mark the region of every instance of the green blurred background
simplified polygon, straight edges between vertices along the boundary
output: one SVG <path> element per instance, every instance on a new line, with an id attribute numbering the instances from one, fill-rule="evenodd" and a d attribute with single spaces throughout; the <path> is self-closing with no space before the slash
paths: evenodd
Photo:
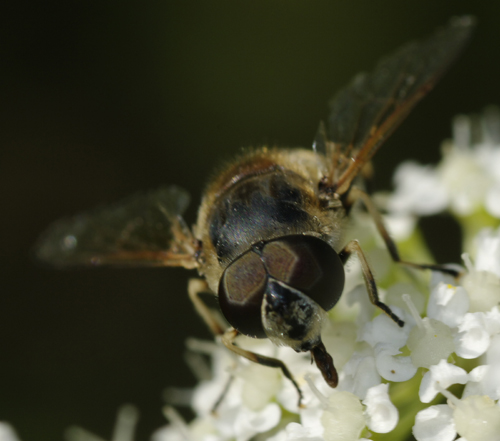
<path id="1" fill-rule="evenodd" d="M 160 413 L 162 390 L 169 385 L 190 386 L 195 382 L 182 361 L 186 336 L 209 337 L 205 327 L 194 313 L 185 292 L 189 272 L 180 269 L 124 270 L 109 269 L 53 271 L 35 265 L 29 252 L 38 235 L 52 220 L 167 183 L 175 183 L 188 189 L 194 198 L 186 219 L 193 223 L 201 190 L 213 166 L 243 148 L 265 143 L 292 146 L 310 146 L 319 120 L 327 115 L 326 101 L 358 71 L 370 69 L 379 58 L 406 41 L 428 34 L 455 14 L 472 13 L 480 20 L 474 40 L 455 67 L 417 109 L 375 158 L 378 188 L 390 188 L 390 177 L 397 163 L 410 157 L 425 162 L 438 161 L 440 141 L 450 136 L 450 120 L 454 114 L 480 111 L 486 104 L 500 104 L 500 3 L 496 1 L 384 1 L 378 0 L 288 1 L 76 1 L 60 0 L 39 2 L 7 1 L 0 6 L 0 173 L 2 209 L 0 283 L 0 419 L 13 423 L 23 441 L 61 440 L 64 427 L 76 423 L 109 438 L 118 405 L 130 401 L 142 410 L 137 439 L 148 439 L 149 433 L 166 422 Z"/>

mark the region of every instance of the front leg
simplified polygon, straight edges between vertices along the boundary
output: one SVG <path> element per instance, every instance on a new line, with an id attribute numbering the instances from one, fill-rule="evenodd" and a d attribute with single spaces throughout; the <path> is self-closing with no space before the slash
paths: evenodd
<path id="1" fill-rule="evenodd" d="M 194 305 L 197 312 L 203 319 L 215 336 L 220 336 L 223 343 L 226 347 L 234 353 L 247 359 L 255 363 L 274 368 L 280 368 L 284 376 L 290 380 L 296 389 L 299 395 L 298 404 L 300 408 L 303 397 L 302 392 L 293 376 L 285 364 L 280 360 L 274 358 L 261 355 L 241 348 L 235 345 L 234 341 L 239 332 L 233 328 L 225 329 L 211 310 L 201 299 L 199 294 L 210 291 L 206 282 L 201 279 L 190 279 L 188 286 L 188 290 L 189 296 Z M 227 387 L 221 396 L 217 401 L 214 410 L 219 405 L 227 391 Z"/>
<path id="2" fill-rule="evenodd" d="M 284 376 L 290 380 L 296 389 L 299 395 L 298 406 L 302 407 L 301 403 L 303 396 L 301 390 L 293 376 L 285 364 L 281 360 L 274 358 L 258 354 L 254 352 L 246 350 L 236 346 L 234 342 L 239 333 L 233 328 L 229 328 L 222 337 L 222 342 L 229 350 L 255 363 L 268 367 L 281 369 Z"/>
<path id="3" fill-rule="evenodd" d="M 217 317 L 213 312 L 201 299 L 199 295 L 204 292 L 211 292 L 206 281 L 201 279 L 190 279 L 188 285 L 188 294 L 198 314 L 200 315 L 211 331 L 216 336 L 220 336 L 224 334 L 226 326 L 219 321 Z"/>
<path id="4" fill-rule="evenodd" d="M 345 246 L 339 254 L 339 257 L 344 265 L 352 253 L 356 253 L 360 261 L 364 278 L 371 303 L 378 307 L 388 315 L 398 326 L 403 327 L 404 325 L 404 321 L 394 314 L 390 308 L 384 303 L 380 301 L 375 280 L 365 255 L 357 240 L 352 240 Z"/>

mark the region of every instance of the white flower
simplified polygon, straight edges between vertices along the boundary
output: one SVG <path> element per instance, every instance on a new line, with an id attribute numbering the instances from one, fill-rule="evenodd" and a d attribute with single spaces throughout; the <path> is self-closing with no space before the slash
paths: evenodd
<path id="1" fill-rule="evenodd" d="M 498 441 L 500 432 L 500 407 L 490 398 L 486 396 L 479 396 L 475 395 L 456 402 L 454 413 L 454 420 L 456 429 L 458 433 L 469 441 Z"/>
<path id="2" fill-rule="evenodd" d="M 500 114 L 497 108 L 485 109 L 479 128 L 473 119 L 463 115 L 455 118 L 453 126 L 453 141 L 444 144 L 444 158 L 437 167 L 422 166 L 414 162 L 405 162 L 398 167 L 394 178 L 395 190 L 388 203 L 390 213 L 404 215 L 427 215 L 437 213 L 447 208 L 460 216 L 470 215 L 481 207 L 485 208 L 491 216 L 500 218 L 500 140 L 498 136 L 498 127 L 500 123 Z M 475 139 L 471 133 L 480 132 L 480 139 Z"/>
<path id="3" fill-rule="evenodd" d="M 468 253 L 464 253 L 463 258 L 468 271 L 462 281 L 462 284 L 469 294 L 471 312 L 485 312 L 490 310 L 494 306 L 500 304 L 500 227 L 496 231 L 490 228 L 485 228 L 479 232 L 474 241 L 475 264 L 472 261 Z"/>
<path id="4" fill-rule="evenodd" d="M 364 326 L 362 334 L 360 338 L 365 341 L 372 347 L 375 360 L 375 365 L 378 372 L 383 378 L 392 381 L 406 381 L 413 377 L 418 369 L 411 362 L 410 357 L 404 356 L 397 356 L 402 353 L 398 350 L 406 345 L 410 328 L 409 324 L 401 329 L 394 321 L 384 314 L 380 314 Z M 394 306 L 392 311 L 400 317 L 405 317 L 402 310 Z M 361 398 L 365 397 L 362 394 Z"/>
<path id="5" fill-rule="evenodd" d="M 376 366 L 377 370 L 383 378 L 390 381 L 399 382 L 406 381 L 414 377 L 417 371 L 417 367 L 413 363 L 411 357 L 407 356 L 398 356 L 402 353 L 392 346 L 379 344 L 375 347 L 376 361 Z"/>
<path id="6" fill-rule="evenodd" d="M 475 267 L 475 271 L 486 271 L 494 274 L 500 278 L 500 226 L 498 229 L 486 228 L 480 231 L 476 238 L 475 248 L 476 246 Z"/>
<path id="7" fill-rule="evenodd" d="M 463 287 L 446 284 L 441 282 L 432 289 L 427 308 L 427 317 L 438 320 L 442 322 L 451 328 L 457 327 L 464 315 L 469 309 L 469 298 L 466 291 Z"/>
<path id="8" fill-rule="evenodd" d="M 370 430 L 379 433 L 387 433 L 393 430 L 397 425 L 399 418 L 397 408 L 392 403 L 389 396 L 389 384 L 380 384 L 369 389 L 363 403 L 366 406 L 367 424 Z"/>
<path id="9" fill-rule="evenodd" d="M 455 144 L 453 145 L 445 146 L 445 154 L 443 160 L 436 170 L 438 178 L 447 192 L 448 200 L 448 205 L 451 210 L 459 215 L 464 216 L 469 215 L 485 204 L 486 193 L 492 182 L 492 178 L 487 174 L 481 165 L 477 156 L 476 152 L 468 147 L 462 147 Z M 463 119 L 457 119 L 456 124 L 463 124 Z"/>
<path id="10" fill-rule="evenodd" d="M 8 424 L 4 422 L 0 422 L 0 441 L 19 441 L 19 438 L 18 438 L 16 433 L 12 427 Z"/>
<path id="11" fill-rule="evenodd" d="M 332 314 L 332 322 L 324 327 L 322 337 L 328 350 L 332 354 L 339 373 L 339 384 L 336 390 L 329 388 L 307 354 L 298 354 L 286 347 L 276 348 L 270 341 L 238 337 L 237 344 L 249 350 L 282 360 L 294 375 L 303 393 L 304 408 L 297 408 L 298 394 L 291 382 L 283 376 L 280 370 L 258 365 L 236 356 L 219 344 L 190 339 L 187 344 L 191 350 L 210 356 L 211 362 L 211 377 L 201 381 L 191 395 L 191 404 L 196 413 L 195 419 L 187 424 L 171 407 L 164 411 L 171 424 L 155 432 L 152 441 L 246 441 L 261 435 L 265 438 L 273 430 L 272 441 L 313 441 L 360 440 L 363 431 L 390 433 L 399 422 L 399 413 L 391 398 L 389 384 L 382 382 L 382 378 L 397 383 L 413 378 L 419 366 L 428 369 L 420 382 L 419 397 L 422 402 L 429 403 L 440 393 L 449 397 L 448 387 L 453 384 L 466 384 L 462 398 L 449 398 L 449 404 L 431 406 L 417 414 L 413 430 L 417 441 L 454 440 L 457 433 L 469 441 L 474 430 L 487 434 L 496 429 L 496 407 L 491 405 L 500 395 L 500 310 L 496 307 L 480 312 L 468 312 L 470 302 L 478 287 L 471 284 L 471 273 L 486 273 L 496 277 L 491 259 L 496 259 L 496 248 L 491 243 L 498 233 L 481 233 L 477 242 L 480 267 L 466 260 L 468 273 L 461 279 L 467 281 L 467 286 L 461 286 L 452 277 L 434 274 L 431 281 L 431 292 L 427 307 L 427 317 L 421 318 L 423 294 L 413 285 L 397 284 L 389 288 L 387 297 L 402 305 L 398 298 L 403 294 L 411 313 L 391 304 L 392 311 L 406 322 L 402 329 L 384 314 L 373 316 L 374 308 L 369 302 L 365 286 L 356 286 L 346 298 L 347 308 L 357 303 L 360 317 L 353 322 L 339 322 L 339 315 Z M 446 362 L 452 353 L 465 358 L 485 357 L 480 365 L 469 373 L 462 368 Z M 97 440 L 88 432 L 79 429 L 78 435 L 87 441 Z M 204 378 L 206 369 L 198 361 L 194 368 Z M 485 430 L 477 429 L 483 411 L 485 415 Z M 409 356 L 400 354 L 405 346 L 410 350 Z M 413 303 L 412 298 L 421 303 L 418 310 Z"/>
<path id="12" fill-rule="evenodd" d="M 456 432 L 453 417 L 453 410 L 446 405 L 433 405 L 419 412 L 415 419 L 415 424 L 413 427 L 413 435 L 417 441 L 453 441 L 456 437 Z"/>
<path id="13" fill-rule="evenodd" d="M 441 359 L 447 359 L 450 354 L 454 352 L 454 346 L 452 333 L 450 328 L 440 321 L 427 318 L 419 320 L 417 324 L 411 331 L 409 336 L 407 345 L 411 352 L 411 358 L 412 362 L 415 367 L 422 367 L 429 368 L 433 365 L 437 364 Z"/>
<path id="14" fill-rule="evenodd" d="M 296 423 L 289 423 L 285 429 L 269 439 L 268 441 L 324 441 L 323 435 L 323 431 L 322 427 L 318 426 L 314 427 L 304 427 L 303 425 Z"/>
<path id="15" fill-rule="evenodd" d="M 258 433 L 263 433 L 268 431 L 274 427 L 280 422 L 281 414 L 281 408 L 275 403 L 270 403 L 260 411 L 256 412 L 244 407 L 237 415 L 234 421 L 234 432 L 237 441 L 247 441 Z"/>
<path id="16" fill-rule="evenodd" d="M 440 391 L 447 388 L 453 384 L 465 384 L 468 379 L 468 375 L 466 371 L 461 368 L 448 363 L 444 360 L 441 360 L 437 365 L 431 366 L 429 371 L 424 376 L 420 385 L 419 395 L 422 402 L 427 403 L 431 402 Z"/>
<path id="17" fill-rule="evenodd" d="M 405 345 L 408 338 L 409 330 L 407 326 L 401 328 L 385 314 L 380 314 L 370 322 L 366 323 L 363 329 L 363 333 L 361 339 L 367 342 L 372 348 L 379 344 L 387 344 L 392 346 L 397 350 Z M 393 312 L 400 317 L 403 317 L 403 313 L 399 308 L 393 307 Z"/>
<path id="18" fill-rule="evenodd" d="M 111 439 L 109 441 L 133 441 L 135 428 L 138 420 L 138 411 L 133 405 L 122 405 L 118 411 L 117 418 Z M 103 439 L 84 429 L 76 426 L 67 429 L 65 436 L 66 440 L 71 441 L 103 441 Z"/>
<path id="19" fill-rule="evenodd" d="M 399 280 L 386 250 L 379 249 L 383 242 L 372 219 L 358 212 L 349 232 L 361 242 L 379 283 L 387 289 L 379 289 L 380 298 L 406 324 L 401 328 L 371 303 L 362 276 L 362 269 L 357 259 L 351 259 L 346 267 L 346 291 L 328 317 L 321 336 L 328 353 L 332 355 L 339 377 L 338 388 L 328 387 L 308 353 L 296 353 L 288 347 L 276 347 L 268 340 L 239 336 L 234 343 L 247 350 L 280 360 L 289 368 L 302 393 L 302 408 L 298 406 L 298 390 L 279 370 L 255 364 L 228 351 L 219 340 L 207 342 L 189 338 L 186 345 L 191 352 L 189 365 L 200 381 L 192 391 L 170 390 L 166 397 L 171 405 L 190 405 L 196 416 L 186 423 L 172 406 L 163 409 L 169 424 L 153 433 L 152 441 L 242 441 L 269 439 L 273 441 L 368 441 L 360 437 L 370 432 L 387 433 L 409 421 L 408 415 L 398 415 L 418 402 L 429 403 L 440 394 L 446 398 L 446 403 L 427 407 L 416 414 L 412 431 L 417 441 L 453 441 L 458 434 L 465 441 L 500 441 L 500 227 L 478 230 L 477 226 L 486 215 L 491 226 L 500 215 L 500 113 L 489 109 L 482 116 L 479 139 L 471 135 L 477 131 L 470 117 L 457 117 L 454 123 L 454 140 L 445 145 L 443 161 L 434 167 L 408 162 L 399 167 L 395 177 L 396 191 L 385 199 L 389 213 L 385 218 L 395 237 L 410 242 L 415 240 L 416 215 L 427 215 L 449 208 L 467 230 L 468 222 L 475 224 L 474 234 L 468 231 L 467 250 L 463 255 L 466 270 L 456 264 L 453 268 L 462 275 L 457 278 L 438 272 L 432 273 L 428 292 L 422 284 Z M 133 406 L 124 406 L 119 411 L 111 441 L 132 441 L 138 414 Z M 67 441 L 104 441 L 84 429 L 73 427 L 66 432 Z M 10 426 L 0 422 L 0 441 L 20 441 Z M 446 389 L 455 383 L 465 385 L 461 398 L 455 397 Z M 415 376 L 419 367 L 423 374 L 419 383 Z"/>
<path id="20" fill-rule="evenodd" d="M 381 377 L 376 368 L 375 356 L 368 354 L 363 355 L 359 353 L 355 353 L 349 362 L 344 366 L 344 375 L 342 375 L 338 388 L 341 391 L 348 391 L 362 399 L 365 398 L 367 391 L 372 387 L 381 383 Z"/>
<path id="21" fill-rule="evenodd" d="M 486 395 L 473 395 L 459 399 L 446 390 L 440 391 L 448 400 L 448 404 L 432 406 L 419 412 L 416 417 L 413 433 L 417 441 L 454 440 L 457 434 L 468 441 L 498 441 L 500 430 L 500 408 L 496 402 Z"/>
<path id="22" fill-rule="evenodd" d="M 464 398 L 474 395 L 486 395 L 494 400 L 498 400 L 500 397 L 500 393 L 498 373 L 498 366 L 482 365 L 473 369 L 469 374 L 470 381 L 467 383 L 462 396 Z"/>
<path id="23" fill-rule="evenodd" d="M 388 208 L 391 212 L 398 213 L 411 213 L 419 215 L 428 215 L 442 211 L 447 207 L 448 201 L 448 191 L 441 181 L 434 167 L 426 166 L 422 166 L 412 161 L 407 161 L 399 165 L 394 176 L 395 190 L 388 202 Z"/>
<path id="24" fill-rule="evenodd" d="M 323 438 L 327 441 L 358 441 L 362 431 L 366 424 L 362 406 L 358 397 L 346 391 L 331 394 L 328 400 L 327 406 L 321 417 L 321 423 L 324 429 Z"/>
<path id="25" fill-rule="evenodd" d="M 456 350 L 457 355 L 467 359 L 476 358 L 483 354 L 489 346 L 490 342 L 490 336 L 486 328 L 485 317 L 485 313 L 469 313 L 465 315 L 458 328 L 459 332 L 455 338 Z"/>
<path id="26" fill-rule="evenodd" d="M 496 334 L 491 340 L 490 345 L 486 353 L 485 361 L 487 364 L 478 366 L 469 373 L 470 380 L 467 384 L 463 393 L 463 397 L 467 397 L 473 395 L 486 395 L 495 400 L 500 399 L 500 377 L 498 373 L 500 370 L 500 334 Z"/>

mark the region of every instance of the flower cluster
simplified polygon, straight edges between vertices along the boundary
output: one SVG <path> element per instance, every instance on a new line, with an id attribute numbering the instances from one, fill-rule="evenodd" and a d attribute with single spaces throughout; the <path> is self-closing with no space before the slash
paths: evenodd
<path id="1" fill-rule="evenodd" d="M 467 271 L 460 286 L 450 277 L 437 272 L 433 274 L 425 319 L 421 316 L 413 301 L 411 292 L 405 293 L 404 284 L 399 287 L 408 306 L 406 310 L 393 306 L 393 310 L 407 323 L 400 329 L 387 315 L 381 314 L 363 324 L 333 320 L 323 333 L 325 345 L 332 354 L 340 371 L 340 381 L 337 390 L 330 389 L 306 356 L 294 353 L 286 348 L 277 348 L 268 342 L 242 338 L 238 343 L 245 348 L 283 360 L 295 375 L 304 393 L 304 408 L 297 408 L 297 393 L 290 383 L 278 371 L 236 359 L 228 351 L 216 344 L 191 341 L 190 348 L 212 356 L 213 376 L 197 385 L 192 397 L 192 405 L 198 416 L 189 425 L 169 415 L 172 424 L 154 434 L 153 441 L 165 441 L 190 439 L 247 441 L 258 435 L 273 441 L 299 440 L 364 440 L 371 436 L 369 432 L 388 433 L 395 429 L 399 421 L 399 412 L 395 405 L 419 399 L 421 403 L 430 403 L 441 393 L 449 402 L 426 407 L 414 415 L 413 434 L 418 441 L 453 441 L 458 433 L 469 441 L 496 441 L 500 432 L 500 408 L 497 404 L 500 393 L 500 311 L 497 306 L 500 300 L 500 230 L 484 232 L 480 237 L 474 266 L 467 260 Z M 365 316 L 371 308 L 364 287 L 358 286 L 347 295 L 349 303 L 358 302 Z M 445 390 L 453 384 L 465 385 L 460 399 Z M 468 359 L 475 360 L 474 368 L 468 372 L 459 364 Z M 422 375 L 416 382 L 408 384 L 420 368 Z M 389 392 L 396 383 L 400 384 L 399 391 Z M 226 391 L 218 406 L 214 408 L 222 391 Z M 490 262 L 489 269 L 484 268 L 484 262 Z M 227 389 L 228 378 L 233 378 Z"/>
<path id="2" fill-rule="evenodd" d="M 443 159 L 437 167 L 420 165 L 414 162 L 405 162 L 399 166 L 394 178 L 396 189 L 391 197 L 390 210 L 397 213 L 410 213 L 420 215 L 428 215 L 447 209 L 461 217 L 467 216 L 484 209 L 493 217 L 500 219 L 500 114 L 498 108 L 492 107 L 486 109 L 482 117 L 471 117 L 462 115 L 455 118 L 453 125 L 454 139 L 443 144 Z"/>
<path id="3" fill-rule="evenodd" d="M 376 315 L 361 280 L 359 267 L 354 263 L 348 268 L 347 293 L 330 314 L 331 321 L 322 334 L 326 348 L 332 355 L 340 375 L 339 386 L 334 391 L 327 386 L 307 355 L 295 354 L 291 349 L 274 347 L 270 342 L 240 338 L 238 344 L 252 351 L 277 358 L 285 362 L 295 376 L 304 394 L 303 408 L 298 408 L 296 391 L 280 372 L 238 359 L 216 344 L 190 343 L 191 349 L 211 355 L 213 373 L 211 378 L 201 381 L 194 391 L 191 402 L 197 416 L 189 425 L 174 415 L 172 409 L 167 410 L 170 425 L 154 434 L 153 441 L 191 439 L 212 441 L 263 439 L 275 441 L 296 440 L 365 440 L 377 433 L 385 433 L 385 439 L 404 439 L 411 432 L 418 441 L 452 441 L 459 435 L 464 440 L 499 440 L 500 430 L 500 309 L 500 227 L 478 230 L 463 256 L 465 268 L 458 280 L 435 271 L 426 287 L 393 280 L 386 285 L 385 300 L 406 324 L 401 329 L 385 314 Z M 482 219 L 485 225 L 498 225 L 500 216 L 500 115 L 495 109 L 488 109 L 480 120 L 462 116 L 454 122 L 454 140 L 445 143 L 443 161 L 437 167 L 426 167 L 411 163 L 401 165 L 395 176 L 396 190 L 389 198 L 387 221 L 396 237 L 400 231 L 413 232 L 415 216 L 432 214 L 447 209 L 455 215 L 466 231 L 473 217 Z M 387 256 L 374 249 L 368 252 L 381 280 L 391 271 Z M 357 231 L 370 231 L 364 225 Z M 363 246 L 370 248 L 369 240 Z M 452 386 L 455 394 L 447 390 Z"/>
<path id="4" fill-rule="evenodd" d="M 3 441 L 18 441 L 18 439 L 17 435 L 15 431 L 8 423 L 0 422 L 0 440 Z"/>
<path id="5" fill-rule="evenodd" d="M 329 314 L 322 333 L 322 339 L 339 373 L 339 386 L 333 390 L 327 385 L 308 354 L 298 354 L 289 348 L 275 346 L 269 341 L 238 337 L 236 343 L 245 349 L 283 361 L 292 373 L 304 396 L 299 408 L 297 389 L 280 371 L 252 363 L 230 352 L 219 342 L 188 340 L 188 364 L 200 380 L 193 390 L 170 389 L 166 395 L 169 405 L 163 409 L 169 424 L 152 434 L 152 441 L 243 441 L 267 439 L 273 441 L 352 441 L 373 439 L 402 440 L 413 434 L 417 441 L 453 441 L 459 435 L 462 441 L 499 441 L 500 434 L 500 113 L 489 108 L 481 119 L 459 116 L 454 123 L 454 139 L 445 143 L 443 160 L 437 167 L 426 167 L 411 163 L 402 164 L 396 172 L 394 193 L 385 199 L 387 212 L 386 221 L 393 237 L 406 239 L 415 234 L 415 217 L 448 210 L 455 215 L 465 234 L 463 267 L 453 267 L 462 274 L 458 279 L 436 271 L 424 282 L 425 272 L 408 273 L 392 264 L 386 252 L 379 250 L 376 231 L 366 226 L 374 224 L 360 213 L 350 234 L 360 240 L 375 271 L 382 299 L 406 325 L 401 328 L 371 304 L 363 282 L 359 262 L 353 261 L 347 267 L 346 290 L 341 300 Z M 112 441 L 132 441 L 137 412 L 128 405 L 120 410 Z M 73 428 L 66 433 L 68 441 L 93 441 L 101 439 L 82 429 Z M 182 403 L 188 404 L 197 416 L 191 421 L 185 422 L 173 407 Z M 12 429 L 0 424 L 0 440 L 18 441 Z M 424 247 L 421 240 L 416 248 Z"/>

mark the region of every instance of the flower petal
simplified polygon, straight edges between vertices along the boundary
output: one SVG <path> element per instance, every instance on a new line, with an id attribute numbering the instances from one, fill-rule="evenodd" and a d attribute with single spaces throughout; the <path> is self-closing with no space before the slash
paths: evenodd
<path id="1" fill-rule="evenodd" d="M 16 433 L 12 427 L 8 424 L 3 422 L 0 422 L 0 441 L 19 441 L 19 439 Z"/>
<path id="2" fill-rule="evenodd" d="M 455 424 L 453 420 L 453 412 L 449 405 L 441 405 L 431 406 L 417 413 L 415 420 L 415 424 L 413 427 L 413 435 L 417 441 L 453 441 L 456 436 Z"/>
<path id="3" fill-rule="evenodd" d="M 374 347 L 380 343 L 388 344 L 396 349 L 398 349 L 406 345 L 409 332 L 408 327 L 401 328 L 392 320 L 384 314 L 380 314 L 371 321 L 366 324 L 363 329 L 361 340 L 366 341 L 370 346 Z M 393 311 L 396 315 L 403 316 L 402 312 L 399 308 L 393 307 Z"/>
<path id="4" fill-rule="evenodd" d="M 414 366 L 410 356 L 396 356 L 401 353 L 401 352 L 391 347 L 384 346 L 379 344 L 375 349 L 375 354 L 376 366 L 379 373 L 384 379 L 397 382 L 406 381 L 414 377 L 417 371 L 417 367 Z"/>
<path id="5" fill-rule="evenodd" d="M 465 384 L 468 380 L 468 375 L 465 370 L 457 366 L 448 363 L 444 360 L 441 360 L 437 365 L 431 366 L 428 372 L 424 376 L 420 384 L 419 395 L 422 402 L 427 403 L 431 402 L 440 391 L 440 389 L 447 389 L 450 385 L 458 383 L 461 384 Z"/>
<path id="6" fill-rule="evenodd" d="M 427 307 L 427 313 L 428 317 L 441 321 L 451 328 L 458 326 L 469 307 L 469 298 L 465 289 L 460 286 L 454 286 L 450 284 L 440 283 L 432 290 Z"/>
<path id="7" fill-rule="evenodd" d="M 478 312 L 476 313 L 467 313 L 458 327 L 459 332 L 455 338 L 455 353 L 461 357 L 468 359 L 476 358 L 484 353 L 487 349 L 490 343 L 490 336 L 486 329 L 484 313 Z"/>
<path id="8" fill-rule="evenodd" d="M 457 432 L 469 441 L 498 441 L 500 432 L 500 408 L 489 396 L 476 396 L 468 397 L 462 400 L 458 400 L 454 413 L 454 421 Z"/>
<path id="9" fill-rule="evenodd" d="M 327 441 L 354 441 L 358 440 L 362 430 L 365 426 L 365 418 L 363 412 L 363 408 L 358 397 L 348 392 L 344 391 L 333 393 L 328 399 L 328 406 L 321 417 L 321 421 L 324 428 L 323 438 Z"/>
<path id="10" fill-rule="evenodd" d="M 381 383 L 381 378 L 376 368 L 375 357 L 368 355 L 354 354 L 350 361 L 344 366 L 344 370 L 345 376 L 338 386 L 337 390 L 342 391 L 347 391 L 352 393 L 361 399 L 364 399 L 369 388 L 370 388 Z"/>
<path id="11" fill-rule="evenodd" d="M 421 165 L 411 161 L 407 161 L 399 165 L 394 176 L 394 181 L 396 189 L 389 201 L 388 206 L 390 211 L 398 213 L 414 213 L 420 215 L 427 215 L 439 212 L 446 208 L 448 201 L 448 192 L 440 180 L 436 171 L 433 167 Z"/>
<path id="12" fill-rule="evenodd" d="M 393 430 L 397 425 L 399 418 L 398 410 L 392 403 L 388 395 L 389 384 L 380 384 L 369 389 L 363 403 L 366 407 L 365 411 L 368 418 L 367 424 L 370 430 L 379 433 L 387 433 Z"/>
<path id="13" fill-rule="evenodd" d="M 257 434 L 266 432 L 274 427 L 279 423 L 281 416 L 281 408 L 275 403 L 271 403 L 262 410 L 258 412 L 255 412 L 245 408 L 242 408 L 238 414 L 234 422 L 235 433 L 237 441 L 246 441 L 248 440 Z"/>

